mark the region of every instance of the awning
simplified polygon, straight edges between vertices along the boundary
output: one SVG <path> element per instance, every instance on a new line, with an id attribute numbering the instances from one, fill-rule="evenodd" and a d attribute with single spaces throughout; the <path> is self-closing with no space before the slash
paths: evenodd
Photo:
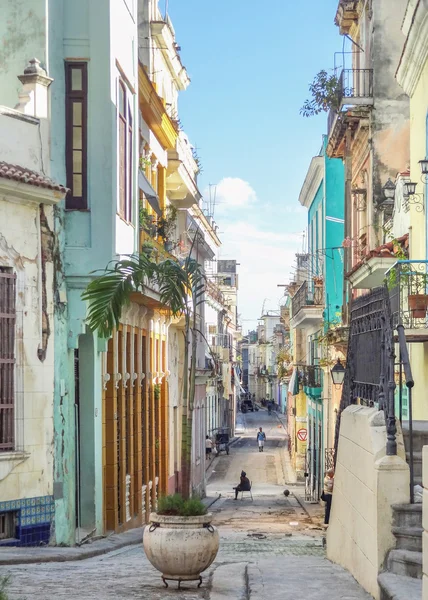
<path id="1" fill-rule="evenodd" d="M 155 191 L 146 177 L 140 169 L 139 173 L 139 177 L 138 181 L 140 190 L 142 190 L 149 203 L 153 209 L 158 215 L 158 216 L 162 216 L 162 211 L 160 206 L 159 199 Z"/>

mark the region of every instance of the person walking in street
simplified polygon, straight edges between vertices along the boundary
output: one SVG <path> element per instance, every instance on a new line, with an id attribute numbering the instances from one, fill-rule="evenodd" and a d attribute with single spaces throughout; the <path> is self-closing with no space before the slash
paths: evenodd
<path id="1" fill-rule="evenodd" d="M 325 475 L 324 482 L 323 495 L 322 499 L 324 500 L 325 504 L 325 518 L 324 523 L 326 527 L 329 523 L 330 514 L 331 510 L 332 498 L 334 483 L 334 469 L 329 469 Z"/>
<path id="2" fill-rule="evenodd" d="M 211 439 L 207 434 L 206 437 L 206 459 L 210 459 L 212 454 L 213 443 Z"/>
<path id="3" fill-rule="evenodd" d="M 240 482 L 237 486 L 233 488 L 235 491 L 235 500 L 237 500 L 238 494 L 239 492 L 244 491 L 249 491 L 251 488 L 251 484 L 247 476 L 245 471 L 241 471 L 240 480 Z"/>
<path id="4" fill-rule="evenodd" d="M 266 440 L 266 436 L 262 429 L 262 427 L 260 427 L 258 432 L 257 433 L 257 439 L 259 450 L 259 452 L 263 452 L 264 444 Z"/>

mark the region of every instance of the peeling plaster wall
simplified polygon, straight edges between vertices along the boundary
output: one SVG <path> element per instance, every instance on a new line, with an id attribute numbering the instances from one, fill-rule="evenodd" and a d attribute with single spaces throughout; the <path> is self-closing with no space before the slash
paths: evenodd
<path id="1" fill-rule="evenodd" d="M 17 275 L 16 292 L 16 356 L 15 379 L 15 437 L 17 454 L 9 453 L 0 455 L 0 497 L 2 501 L 53 495 L 53 406 L 54 368 L 54 336 L 50 334 L 45 338 L 45 352 L 43 362 L 39 357 L 43 342 L 42 328 L 44 319 L 53 320 L 54 301 L 53 294 L 54 269 L 52 255 L 46 246 L 46 238 L 42 237 L 40 227 L 40 206 L 36 203 L 22 203 L 8 196 L 2 189 L 0 179 L 0 212 L 1 216 L 0 237 L 0 266 L 12 268 Z M 53 208 L 47 205 L 44 209 L 45 228 L 50 232 L 53 227 Z M 46 286 L 43 294 L 42 275 L 42 261 L 44 265 Z"/>
<path id="2" fill-rule="evenodd" d="M 409 99 L 395 79 L 395 74 L 405 39 L 401 29 L 406 3 L 401 0 L 378 0 L 374 3 L 372 23 L 372 55 L 374 74 L 374 107 L 371 120 L 371 136 L 373 144 L 373 193 L 375 199 L 382 199 L 382 187 L 390 176 L 393 181 L 397 174 L 405 169 L 409 160 Z"/>

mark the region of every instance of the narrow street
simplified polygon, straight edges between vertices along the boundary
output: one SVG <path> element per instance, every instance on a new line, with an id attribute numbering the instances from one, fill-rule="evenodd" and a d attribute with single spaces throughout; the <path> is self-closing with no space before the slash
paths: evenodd
<path id="1" fill-rule="evenodd" d="M 306 598 L 320 600 L 369 600 L 368 596 L 347 572 L 326 560 L 322 542 L 322 529 L 308 517 L 291 492 L 287 499 L 283 493 L 286 488 L 292 491 L 297 487 L 288 484 L 288 470 L 284 449 L 287 439 L 284 431 L 276 415 L 269 416 L 266 411 L 239 415 L 237 435 L 241 438 L 231 448 L 229 457 L 225 453 L 213 459 L 208 469 L 208 497 L 222 496 L 213 504 L 214 523 L 219 527 L 221 539 L 220 551 L 214 564 L 204 575 L 204 585 L 198 590 L 191 582 L 180 593 L 173 584 L 168 590 L 163 587 L 159 574 L 146 559 L 141 545 L 129 547 L 95 558 L 74 562 L 19 565 L 2 568 L 1 575 L 11 574 L 10 600 L 38 600 L 63 599 L 114 600 L 119 599 L 164 600 L 171 598 L 216 600 Z M 232 487 L 238 482 L 240 470 L 245 470 L 253 484 L 253 502 L 248 494 L 235 502 Z M 261 425 L 267 437 L 264 453 L 259 453 L 256 442 L 256 430 Z"/>

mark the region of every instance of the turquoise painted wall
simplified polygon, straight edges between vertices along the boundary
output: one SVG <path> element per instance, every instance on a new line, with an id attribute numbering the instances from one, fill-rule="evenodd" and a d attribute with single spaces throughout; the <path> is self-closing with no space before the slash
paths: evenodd
<path id="1" fill-rule="evenodd" d="M 113 256 L 114 239 L 113 220 L 117 205 L 111 201 L 113 172 L 112 149 L 115 145 L 112 135 L 115 119 L 110 97 L 109 3 L 93 0 L 89 4 L 84 0 L 49 0 L 49 75 L 55 80 L 51 87 L 52 99 L 52 153 L 51 172 L 54 179 L 66 182 L 65 151 L 64 60 L 74 57 L 88 59 L 88 185 L 89 211 L 65 211 L 62 205 L 57 212 L 57 224 L 58 243 L 64 260 L 59 269 L 58 278 L 68 300 L 56 313 L 55 391 L 54 406 L 55 444 L 55 543 L 71 544 L 75 542 L 76 518 L 76 487 L 80 487 L 80 525 L 102 534 L 102 446 L 101 357 L 96 337 L 85 329 L 86 308 L 80 297 L 92 271 L 104 267 Z M 80 409 L 75 404 L 75 352 L 79 351 L 80 377 Z M 80 411 L 80 436 L 76 427 L 76 410 Z M 76 473 L 76 458 L 80 454 L 80 478 Z"/>
<path id="2" fill-rule="evenodd" d="M 135 23 L 123 3 L 101 0 L 48 0 L 48 24 L 49 30 L 48 73 L 54 80 L 51 87 L 52 101 L 51 176 L 61 182 L 66 182 L 65 159 L 65 104 L 64 59 L 80 58 L 88 62 L 88 211 L 65 211 L 63 205 L 57 209 L 56 220 L 59 250 L 63 260 L 58 267 L 57 281 L 67 302 L 59 303 L 55 318 L 56 339 L 54 416 L 55 434 L 55 543 L 73 544 L 75 540 L 76 518 L 76 486 L 80 483 L 80 524 L 86 529 L 96 529 L 97 534 L 103 533 L 102 452 L 102 352 L 107 344 L 85 329 L 86 307 L 80 297 L 95 270 L 103 269 L 115 257 L 116 245 L 117 178 L 117 126 L 115 101 L 118 55 L 129 81 L 137 74 L 135 52 L 138 47 Z M 76 431 L 76 394 L 74 372 L 76 349 L 79 354 L 80 437 Z M 118 13 L 122 24 L 126 24 L 126 44 L 119 44 L 123 31 L 115 26 L 119 22 Z M 80 478 L 76 478 L 76 456 L 80 453 Z M 128 29 L 135 30 L 135 38 L 128 34 Z M 133 229 L 131 247 L 135 246 Z M 136 153 L 138 139 L 135 135 Z"/>
<path id="3" fill-rule="evenodd" d="M 327 138 L 324 135 L 324 148 L 325 169 L 324 187 L 325 209 L 325 256 L 324 271 L 325 293 L 325 322 L 340 322 L 343 300 L 343 251 L 341 247 L 344 239 L 344 178 L 344 167 L 342 159 L 331 159 L 325 153 Z"/>
<path id="4" fill-rule="evenodd" d="M 323 225 L 324 217 L 324 186 L 322 181 L 312 202 L 308 212 L 308 234 L 309 238 L 308 243 L 308 247 L 311 264 L 311 275 L 321 275 L 322 259 L 323 254 L 320 252 L 324 246 L 324 229 Z M 310 283 L 308 284 L 312 285 L 312 281 L 307 283 Z"/>

